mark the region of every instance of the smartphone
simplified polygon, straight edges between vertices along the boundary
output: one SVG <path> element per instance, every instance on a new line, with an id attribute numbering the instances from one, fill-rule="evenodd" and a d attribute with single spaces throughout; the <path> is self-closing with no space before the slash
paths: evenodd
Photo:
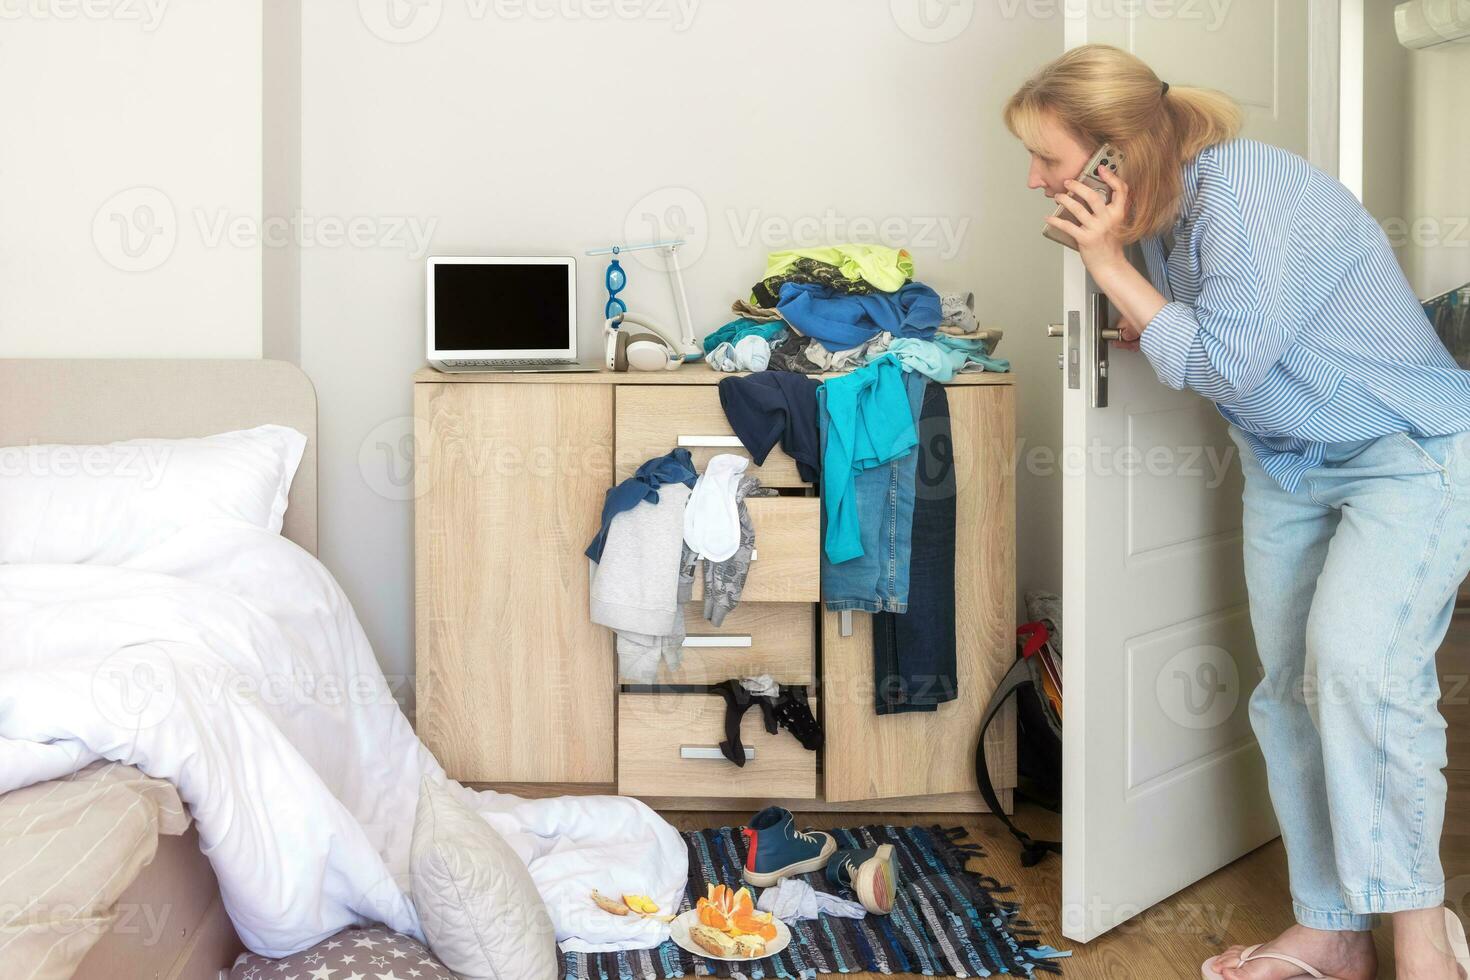
<path id="1" fill-rule="evenodd" d="M 1123 155 L 1110 143 L 1104 143 L 1092 157 L 1076 179 L 1100 193 L 1106 203 L 1111 197 L 1111 188 L 1096 175 L 1100 169 L 1105 167 L 1113 173 L 1118 175 L 1120 165 L 1123 161 Z M 1054 227 L 1050 224 L 1045 224 L 1043 230 L 1043 235 L 1053 241 L 1075 250 L 1077 246 L 1075 240 L 1063 231 Z M 1075 224 L 1079 223 L 1074 214 L 1063 205 L 1058 204 L 1053 216 Z"/>

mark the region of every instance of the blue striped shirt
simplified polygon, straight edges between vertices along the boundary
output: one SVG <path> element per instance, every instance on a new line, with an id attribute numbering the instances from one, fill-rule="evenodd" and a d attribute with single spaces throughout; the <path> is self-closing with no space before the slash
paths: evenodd
<path id="1" fill-rule="evenodd" d="M 1141 347 L 1162 382 L 1175 389 L 1191 388 L 1215 402 L 1222 415 L 1245 433 L 1264 469 L 1290 492 L 1323 457 L 1324 444 L 1365 439 L 1400 431 L 1427 437 L 1470 430 L 1470 371 L 1461 370 L 1438 338 L 1404 276 L 1379 225 L 1341 183 L 1293 153 L 1244 138 L 1208 148 L 1184 167 L 1182 207 L 1168 254 L 1158 237 L 1141 242 L 1150 279 L 1169 301 L 1142 332 Z"/>

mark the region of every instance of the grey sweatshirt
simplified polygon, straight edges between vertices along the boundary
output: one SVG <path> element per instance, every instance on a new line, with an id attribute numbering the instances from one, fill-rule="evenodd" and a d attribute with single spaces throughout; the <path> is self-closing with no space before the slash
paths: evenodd
<path id="1" fill-rule="evenodd" d="M 631 510 L 618 514 L 610 525 L 600 564 L 595 564 L 590 595 L 591 621 L 618 630 L 618 652 L 622 676 L 640 683 L 653 683 L 661 656 L 676 668 L 681 657 L 685 625 L 679 596 L 685 507 L 691 490 L 679 483 L 661 485 L 659 503 L 642 502 Z"/>

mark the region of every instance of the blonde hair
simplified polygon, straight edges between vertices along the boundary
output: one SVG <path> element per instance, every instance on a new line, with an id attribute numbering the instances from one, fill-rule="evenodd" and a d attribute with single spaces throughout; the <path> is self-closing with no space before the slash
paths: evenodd
<path id="1" fill-rule="evenodd" d="M 1129 243 L 1166 231 L 1176 219 L 1182 193 L 1182 165 L 1210 146 L 1230 140 L 1238 134 L 1242 121 L 1241 109 L 1227 95 L 1211 89 L 1165 85 L 1145 62 L 1128 52 L 1109 45 L 1092 44 L 1075 47 L 1042 68 L 1011 97 L 1003 112 L 1007 128 L 1033 151 L 1039 146 L 1042 117 L 1049 112 L 1081 142 L 1094 147 L 1110 141 L 1124 156 L 1121 172 L 1129 186 L 1130 211 L 1122 233 Z"/>

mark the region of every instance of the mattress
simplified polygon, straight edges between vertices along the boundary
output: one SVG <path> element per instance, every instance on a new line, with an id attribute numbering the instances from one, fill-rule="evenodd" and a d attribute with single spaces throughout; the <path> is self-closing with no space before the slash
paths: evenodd
<path id="1" fill-rule="evenodd" d="M 244 949 L 225 909 L 216 878 L 200 846 L 195 826 L 179 836 L 160 835 L 156 856 L 118 900 L 116 923 L 92 948 L 74 974 L 73 980 L 218 980 Z"/>
<path id="2" fill-rule="evenodd" d="M 158 853 L 161 834 L 177 838 L 189 831 L 190 818 L 174 787 L 128 766 L 100 761 L 62 779 L 39 783 L 0 796 L 0 961 L 0 976 L 33 980 L 68 980 L 98 942 L 113 933 L 156 943 L 175 924 L 163 921 L 171 903 L 118 903 Z"/>

